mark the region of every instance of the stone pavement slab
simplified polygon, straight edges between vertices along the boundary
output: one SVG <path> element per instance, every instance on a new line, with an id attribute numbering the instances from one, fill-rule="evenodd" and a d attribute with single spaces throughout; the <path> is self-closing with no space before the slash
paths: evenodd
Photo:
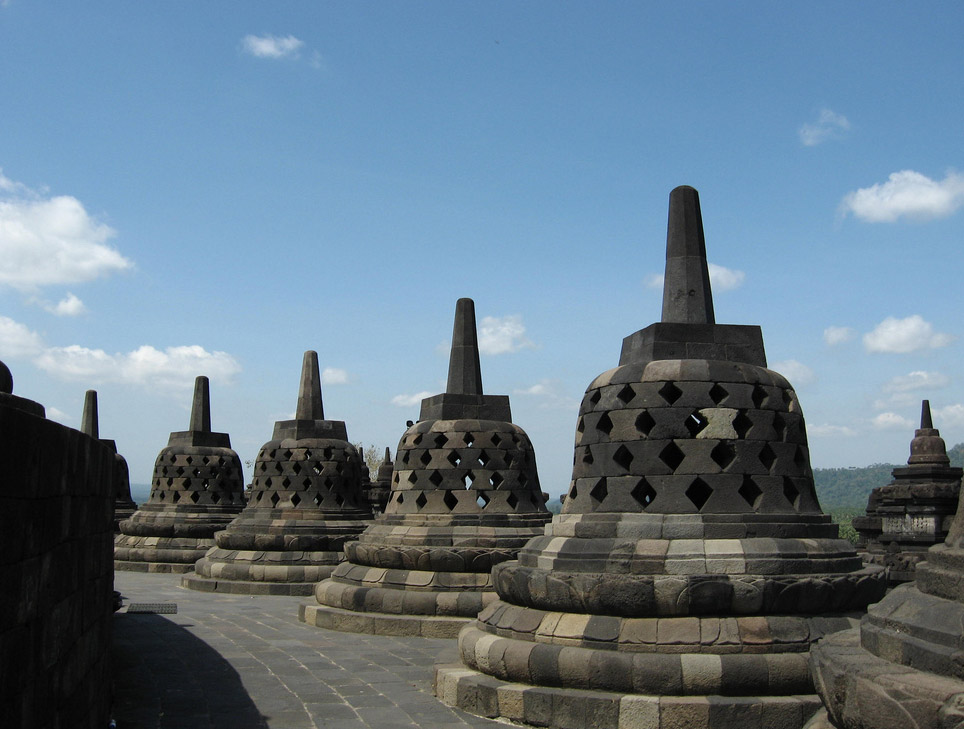
<path id="1" fill-rule="evenodd" d="M 433 665 L 441 651 L 454 648 L 454 640 L 348 634 L 311 627 L 298 621 L 298 605 L 306 598 L 203 593 L 179 587 L 180 575 L 159 573 L 117 572 L 114 584 L 126 603 L 177 603 L 176 615 L 117 613 L 114 619 L 115 702 L 113 715 L 119 729 L 317 729 L 332 727 L 343 729 L 488 729 L 506 724 L 479 718 L 442 705 L 431 693 Z"/>

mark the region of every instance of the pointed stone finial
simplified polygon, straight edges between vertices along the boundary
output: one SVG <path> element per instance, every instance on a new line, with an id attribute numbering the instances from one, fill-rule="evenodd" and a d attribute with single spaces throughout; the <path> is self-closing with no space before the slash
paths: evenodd
<path id="1" fill-rule="evenodd" d="M 715 317 L 706 256 L 705 243 L 698 192 L 690 186 L 681 186 L 674 189 L 670 194 L 662 315 L 662 322 L 675 323 L 715 324 Z"/>
<path id="2" fill-rule="evenodd" d="M 390 463 L 391 461 L 390 452 L 390 448 L 386 446 L 385 451 L 385 455 L 383 461 L 383 463 Z"/>
<path id="3" fill-rule="evenodd" d="M 309 350 L 304 353 L 303 362 L 295 420 L 324 420 L 324 416 L 319 365 L 317 352 Z"/>
<path id="4" fill-rule="evenodd" d="M 97 392 L 94 390 L 87 390 L 85 396 L 81 426 L 80 430 L 85 434 L 95 439 L 99 439 L 99 428 L 98 409 Z"/>
<path id="5" fill-rule="evenodd" d="M 922 400 L 921 425 L 915 432 L 915 436 L 911 443 L 908 465 L 950 466 L 950 462 L 946 452 L 945 442 L 940 435 L 939 430 L 933 427 L 929 401 Z"/>
<path id="6" fill-rule="evenodd" d="M 450 358 L 448 380 L 446 392 L 452 394 L 483 395 L 474 303 L 471 298 L 461 298 L 457 301 Z"/>
<path id="7" fill-rule="evenodd" d="M 8 367 L 0 360 L 0 393 L 7 394 L 12 394 L 13 390 L 13 381 L 12 374 Z"/>
<path id="8" fill-rule="evenodd" d="M 211 423 L 209 381 L 206 376 L 198 376 L 195 382 L 195 386 L 189 431 L 207 433 L 211 433 Z"/>

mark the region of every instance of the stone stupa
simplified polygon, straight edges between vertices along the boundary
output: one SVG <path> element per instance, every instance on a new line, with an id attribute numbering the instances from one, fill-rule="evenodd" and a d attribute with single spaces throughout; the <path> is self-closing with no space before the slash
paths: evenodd
<path id="1" fill-rule="evenodd" d="M 681 729 L 762 728 L 798 729 L 820 707 L 807 670 L 809 646 L 823 634 L 855 624 L 849 614 L 880 598 L 885 588 L 883 568 L 865 565 L 818 504 L 811 471 L 804 420 L 796 394 L 785 378 L 767 367 L 760 327 L 715 324 L 698 195 L 693 188 L 679 187 L 670 196 L 662 320 L 624 339 L 619 366 L 600 375 L 588 387 L 578 416 L 572 481 L 561 515 L 520 551 L 518 560 L 497 565 L 492 573 L 499 598 L 459 635 L 460 664 L 440 665 L 436 673 L 436 693 L 445 703 L 479 714 L 542 726 Z"/>
<path id="2" fill-rule="evenodd" d="M 957 507 L 963 470 L 959 467 L 952 467 L 938 429 L 933 427 L 929 401 L 923 400 L 920 424 L 910 445 L 910 457 L 906 466 L 893 469 L 893 482 L 871 491 L 865 516 L 852 519 L 859 536 L 857 546 L 865 561 L 887 567 L 890 584 L 894 585 L 913 580 L 917 564 L 926 558 L 928 548 L 945 540 Z"/>
<path id="3" fill-rule="evenodd" d="M 391 485 L 394 472 L 394 464 L 391 458 L 390 448 L 386 447 L 384 457 L 377 470 L 376 477 L 371 483 L 366 493 L 366 497 L 374 513 L 379 514 L 384 512 L 391 493 Z"/>
<path id="4" fill-rule="evenodd" d="M 243 508 L 243 476 L 239 457 L 231 448 L 228 433 L 212 432 L 208 377 L 196 377 L 189 430 L 171 433 L 167 447 L 161 449 L 155 463 L 150 498 L 130 518 L 121 522 L 114 550 L 115 570 L 182 573 L 192 570 L 196 561 L 214 544 L 214 533 L 223 529 Z"/>
<path id="5" fill-rule="evenodd" d="M 371 521 L 372 515 L 362 492 L 357 448 L 348 442 L 345 422 L 325 419 L 317 353 L 309 350 L 304 355 L 295 419 L 275 422 L 272 439 L 261 447 L 254 468 L 254 475 L 246 507 L 225 529 L 214 536 L 216 545 L 196 563 L 195 574 L 183 577 L 182 584 L 196 590 L 257 594 L 310 595 L 315 583 L 327 577 L 343 558 L 344 542 L 355 538 Z"/>
<path id="6" fill-rule="evenodd" d="M 98 440 L 109 447 L 114 455 L 113 475 L 115 486 L 115 494 L 113 523 L 115 532 L 119 532 L 119 522 L 129 518 L 134 514 L 138 505 L 133 501 L 130 489 L 129 468 L 125 458 L 118 453 L 115 440 L 109 439 L 103 439 L 99 437 L 99 422 L 97 392 L 89 389 L 85 394 L 84 406 L 82 415 L 81 432 Z"/>
<path id="7" fill-rule="evenodd" d="M 523 430 L 512 422 L 508 396 L 483 395 L 473 300 L 464 298 L 457 302 L 446 392 L 423 400 L 419 421 L 405 430 L 396 452 L 391 494 L 384 513 L 354 542 L 346 546 L 347 560 L 314 589 L 318 605 L 302 605 L 301 619 L 316 626 L 357 632 L 452 637 L 495 596 L 490 573 L 493 565 L 511 559 L 532 536 L 541 533 L 550 516 L 544 504 L 531 443 Z"/>

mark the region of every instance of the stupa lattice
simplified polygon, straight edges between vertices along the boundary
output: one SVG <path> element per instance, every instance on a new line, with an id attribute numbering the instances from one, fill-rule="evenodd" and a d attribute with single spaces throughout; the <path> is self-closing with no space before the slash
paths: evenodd
<path id="1" fill-rule="evenodd" d="M 698 193 L 693 188 L 679 187 L 670 196 L 662 320 L 625 338 L 618 366 L 598 376 L 587 388 L 577 419 L 572 480 L 561 515 L 519 552 L 518 560 L 495 565 L 493 577 L 498 596 L 458 638 L 461 663 L 437 667 L 436 694 L 446 703 L 476 713 L 544 726 L 718 729 L 722 727 L 799 729 L 819 705 L 806 665 L 809 648 L 820 635 L 854 625 L 851 613 L 880 598 L 885 588 L 884 569 L 864 564 L 818 504 L 812 478 L 804 419 L 795 390 L 783 376 L 767 368 L 760 327 L 715 324 Z"/>
<path id="2" fill-rule="evenodd" d="M 343 557 L 344 542 L 355 538 L 370 522 L 372 515 L 361 489 L 362 462 L 355 446 L 348 442 L 345 422 L 325 419 L 317 352 L 309 351 L 304 354 L 295 420 L 276 421 L 272 439 L 263 445 L 258 454 L 246 508 L 222 531 L 215 535 L 215 545 L 197 563 L 194 575 L 185 576 L 181 584 L 199 590 L 244 593 L 310 595 L 314 584 L 328 576 Z"/>
<path id="3" fill-rule="evenodd" d="M 113 523 L 115 532 L 119 531 L 119 522 L 129 518 L 134 514 L 138 505 L 133 501 L 130 489 L 129 468 L 125 458 L 118 453 L 115 440 L 109 439 L 103 439 L 99 437 L 99 420 L 97 392 L 89 389 L 85 394 L 84 408 L 82 413 L 81 432 L 100 441 L 109 447 L 114 455 L 113 477 L 115 486 L 115 494 Z"/>
<path id="4" fill-rule="evenodd" d="M 210 395 L 208 378 L 200 375 L 196 378 L 189 430 L 171 433 L 167 446 L 160 451 L 155 463 L 149 500 L 129 518 L 120 523 L 120 533 L 115 542 L 115 569 L 157 572 L 186 572 L 192 570 L 196 561 L 214 544 L 214 533 L 223 529 L 244 508 L 243 477 L 239 456 L 231 449 L 229 434 L 211 431 Z"/>
<path id="5" fill-rule="evenodd" d="M 922 403 L 921 424 L 910 445 L 910 456 L 906 466 L 893 469 L 893 482 L 871 491 L 865 515 L 854 519 L 852 524 L 859 534 L 858 549 L 866 561 L 887 567 L 891 585 L 914 580 L 916 564 L 925 559 L 929 547 L 944 541 L 956 511 L 963 470 L 959 467 L 952 467 L 938 429 L 933 427 L 929 401 L 925 399 Z"/>
<path id="6" fill-rule="evenodd" d="M 317 626 L 351 631 L 452 637 L 495 596 L 490 573 L 492 566 L 512 558 L 531 537 L 541 532 L 549 518 L 539 483 L 534 452 L 525 431 L 511 422 L 509 397 L 483 394 L 473 300 L 462 298 L 457 303 L 446 392 L 422 400 L 419 420 L 405 431 L 396 451 L 390 496 L 384 512 L 346 550 L 347 560 L 314 589 L 317 605 L 302 605 L 301 619 Z"/>

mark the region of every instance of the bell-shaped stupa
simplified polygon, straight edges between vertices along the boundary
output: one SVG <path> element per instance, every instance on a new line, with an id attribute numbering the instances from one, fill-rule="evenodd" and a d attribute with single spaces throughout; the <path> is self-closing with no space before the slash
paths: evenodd
<path id="1" fill-rule="evenodd" d="M 314 589 L 318 605 L 302 605 L 301 619 L 317 626 L 358 632 L 451 637 L 495 597 L 490 574 L 493 565 L 514 558 L 520 547 L 542 530 L 549 517 L 539 484 L 534 453 L 526 433 L 512 422 L 508 396 L 483 395 L 473 300 L 462 298 L 457 303 L 446 392 L 423 400 L 419 421 L 406 430 L 396 452 L 391 494 L 384 513 L 354 542 L 346 546 L 347 560 Z"/>
<path id="2" fill-rule="evenodd" d="M 119 522 L 129 518 L 134 514 L 138 505 L 133 501 L 130 489 L 129 468 L 125 458 L 118 453 L 115 440 L 109 439 L 103 439 L 99 437 L 99 421 L 97 392 L 89 389 L 85 394 L 84 406 L 82 415 L 81 432 L 95 439 L 108 446 L 114 454 L 113 476 L 115 485 L 115 492 L 113 524 L 115 533 L 119 531 Z"/>
<path id="3" fill-rule="evenodd" d="M 488 606 L 458 638 L 462 663 L 438 667 L 435 690 L 442 701 L 476 713 L 540 725 L 613 729 L 626 726 L 698 729 L 741 726 L 798 728 L 820 706 L 809 677 L 806 654 L 815 638 L 853 623 L 844 615 L 880 598 L 884 590 L 883 568 L 865 565 L 819 507 L 814 488 L 803 415 L 794 390 L 783 376 L 767 368 L 760 327 L 715 324 L 698 195 L 693 188 L 680 187 L 671 192 L 662 320 L 624 339 L 619 366 L 600 375 L 588 386 L 577 420 L 573 477 L 561 515 L 520 551 L 518 560 L 497 565 L 492 573 L 500 600 Z"/>
<path id="4" fill-rule="evenodd" d="M 390 448 L 386 447 L 384 457 L 377 470 L 375 479 L 371 481 L 366 493 L 366 497 L 374 513 L 379 514 L 384 512 L 391 493 L 392 478 L 394 471 L 394 464 L 391 458 Z"/>
<path id="5" fill-rule="evenodd" d="M 155 463 L 150 498 L 130 518 L 121 522 L 114 552 L 115 569 L 154 572 L 186 572 L 192 570 L 196 561 L 214 544 L 214 533 L 223 529 L 243 508 L 243 476 L 239 457 L 230 446 L 230 436 L 226 433 L 212 432 L 208 377 L 200 376 L 196 378 L 189 431 L 170 433 L 168 445 L 160 451 Z"/>
<path id="6" fill-rule="evenodd" d="M 952 467 L 938 429 L 933 427 L 929 401 L 925 399 L 922 403 L 921 424 L 910 445 L 910 457 L 906 466 L 893 469 L 893 482 L 871 491 L 865 516 L 855 518 L 852 523 L 858 534 L 858 550 L 866 561 L 887 567 L 890 584 L 894 585 L 913 580 L 917 564 L 926 558 L 928 548 L 945 540 L 956 511 L 963 470 L 959 467 Z"/>
<path id="7" fill-rule="evenodd" d="M 183 577 L 182 585 L 199 590 L 239 593 L 310 595 L 315 583 L 328 576 L 343 557 L 344 542 L 355 539 L 373 518 L 361 488 L 358 450 L 348 441 L 345 422 L 325 419 L 317 353 L 309 350 L 304 355 L 295 420 L 276 421 L 271 440 L 263 445 L 257 457 L 247 505 L 228 527 L 214 536 L 216 545 L 196 564 L 195 574 Z"/>

